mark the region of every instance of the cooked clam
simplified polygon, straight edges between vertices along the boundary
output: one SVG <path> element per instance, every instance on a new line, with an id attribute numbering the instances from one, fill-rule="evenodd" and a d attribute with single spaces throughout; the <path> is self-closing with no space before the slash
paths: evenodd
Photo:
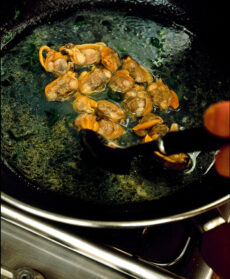
<path id="1" fill-rule="evenodd" d="M 133 79 L 134 77 L 135 82 L 142 83 L 146 83 L 144 82 L 151 83 L 153 79 L 152 76 L 146 68 L 140 65 L 134 60 L 130 57 L 128 56 L 127 58 L 123 60 L 123 62 L 122 69 L 127 70 L 130 74 Z"/>
<path id="2" fill-rule="evenodd" d="M 155 152 L 155 153 L 162 161 L 163 166 L 169 168 L 176 170 L 183 170 L 189 167 L 191 163 L 191 161 L 188 155 L 184 153 L 175 154 L 171 155 L 163 155 L 163 154 L 159 152 Z"/>
<path id="3" fill-rule="evenodd" d="M 85 129 L 89 129 L 94 131 L 98 131 L 99 127 L 99 126 L 96 115 L 91 114 L 87 113 L 83 113 L 83 114 L 78 115 L 75 119 L 73 124 L 77 130 Z"/>
<path id="4" fill-rule="evenodd" d="M 110 71 L 113 72 L 117 71 L 121 64 L 121 62 L 118 55 L 115 51 L 108 47 L 103 47 L 100 52 L 101 56 L 101 62 L 104 67 Z"/>
<path id="5" fill-rule="evenodd" d="M 181 170 L 185 169 L 189 167 L 191 163 L 191 161 L 188 155 L 184 153 L 175 154 L 171 155 L 165 155 L 157 151 L 153 152 L 159 157 L 162 162 L 163 166 L 169 168 L 176 170 Z M 169 129 L 167 125 L 163 124 L 159 124 L 153 127 L 151 131 L 148 135 L 152 140 L 158 139 L 157 138 L 161 135 L 162 135 L 166 133 L 170 130 L 170 132 L 177 131 L 178 131 L 179 127 L 177 123 L 173 123 Z M 144 142 L 150 141 L 146 135 Z"/>
<path id="6" fill-rule="evenodd" d="M 120 122 L 120 121 L 125 119 L 125 114 L 121 108 L 120 108 L 116 105 L 108 101 L 104 100 L 101 100 L 97 102 L 97 108 L 96 112 L 99 117 L 104 118 L 110 120 L 114 122 Z"/>
<path id="7" fill-rule="evenodd" d="M 137 117 L 141 117 L 146 115 L 152 111 L 153 107 L 151 98 L 148 94 L 144 89 L 143 87 L 139 86 L 136 85 L 135 87 L 126 93 L 125 93 L 123 102 L 126 109 L 128 111 L 134 116 Z"/>
<path id="8" fill-rule="evenodd" d="M 168 107 L 172 107 L 173 109 L 177 109 L 179 105 L 179 100 L 177 95 L 174 91 L 169 89 L 169 87 L 165 84 L 163 83 L 162 79 L 158 78 L 160 79 L 156 79 L 156 81 L 152 83 L 148 86 L 147 91 L 150 95 L 152 99 L 154 105 L 158 107 L 163 110 L 166 110 L 170 108 Z"/>
<path id="9" fill-rule="evenodd" d="M 166 124 L 160 123 L 152 127 L 148 134 L 152 137 L 153 136 L 157 135 L 158 136 L 166 134 L 169 130 L 168 126 Z"/>
<path id="10" fill-rule="evenodd" d="M 127 70 L 119 70 L 113 75 L 108 85 L 113 91 L 120 92 L 124 93 L 130 90 L 134 85 L 134 79 L 132 78 Z"/>
<path id="11" fill-rule="evenodd" d="M 87 95 L 95 92 L 99 92 L 103 91 L 107 83 L 110 79 L 112 75 L 111 72 L 106 69 L 102 67 L 94 67 L 91 71 L 87 72 L 86 71 L 82 72 L 79 78 L 79 86 L 80 92 Z"/>
<path id="12" fill-rule="evenodd" d="M 98 133 L 105 137 L 106 138 L 110 140 L 112 140 L 116 139 L 122 135 L 125 131 L 119 124 L 109 120 L 108 120 L 103 119 L 99 121 L 99 126 Z"/>
<path id="13" fill-rule="evenodd" d="M 78 79 L 74 76 L 76 76 L 76 73 L 72 72 L 67 72 L 65 75 L 61 76 L 55 80 L 53 81 L 45 87 L 45 92 L 46 98 L 50 101 L 64 101 L 68 99 L 75 93 L 78 88 Z"/>
<path id="14" fill-rule="evenodd" d="M 78 113 L 86 112 L 87 113 L 95 113 L 95 110 L 97 106 L 97 102 L 96 101 L 89 98 L 90 97 L 85 96 L 80 93 L 77 93 L 75 97 L 75 99 L 73 103 L 73 109 Z"/>
<path id="15" fill-rule="evenodd" d="M 44 45 L 40 47 L 39 52 L 39 59 L 41 64 L 46 71 L 49 72 L 53 73 L 56 76 L 61 76 L 68 72 L 68 71 L 73 70 L 74 66 L 73 62 L 68 61 L 68 56 L 64 55 L 60 52 L 58 52 L 52 49 L 45 45 Z M 44 58 L 44 54 L 45 50 L 47 52 L 45 57 Z"/>
<path id="16" fill-rule="evenodd" d="M 143 137 L 147 135 L 147 136 L 151 138 L 148 134 L 155 125 L 163 123 L 163 119 L 159 116 L 153 113 L 149 113 L 143 117 L 142 118 L 139 122 L 139 124 L 138 124 L 134 127 L 133 128 L 134 133 L 138 135 L 139 136 Z M 149 142 L 149 139 L 148 140 Z"/>
<path id="17" fill-rule="evenodd" d="M 66 45 L 61 47 L 60 50 L 62 53 L 66 53 L 76 65 L 81 66 L 96 64 L 99 64 L 101 60 L 101 55 L 100 51 L 106 46 L 104 43 L 99 42 L 99 43 L 92 44 L 74 45 L 70 43 L 66 44 Z"/>

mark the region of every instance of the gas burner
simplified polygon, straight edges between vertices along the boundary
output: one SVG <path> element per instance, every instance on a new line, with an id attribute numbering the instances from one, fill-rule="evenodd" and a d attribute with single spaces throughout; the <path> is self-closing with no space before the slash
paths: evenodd
<path id="1" fill-rule="evenodd" d="M 230 203 L 218 209 L 222 216 L 217 215 L 217 209 L 208 213 L 212 217 L 212 222 L 206 218 L 207 214 L 199 216 L 195 219 L 155 226 L 136 229 L 98 229 L 74 227 L 47 221 L 30 215 L 3 203 L 2 208 L 2 261 L 1 278 L 34 279 L 40 279 L 47 278 L 51 279 L 105 278 L 172 279 L 182 278 L 195 279 L 218 279 L 217 275 L 206 264 L 199 253 L 198 246 L 199 233 L 193 223 L 202 224 L 202 228 L 214 227 L 214 223 L 230 222 Z"/>

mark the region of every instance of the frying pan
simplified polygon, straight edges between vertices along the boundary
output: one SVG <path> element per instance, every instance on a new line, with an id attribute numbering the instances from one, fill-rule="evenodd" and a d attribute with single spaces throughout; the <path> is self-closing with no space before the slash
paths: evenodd
<path id="1" fill-rule="evenodd" d="M 186 128 L 201 126 L 203 112 L 212 103 L 229 98 L 229 82 L 225 36 L 225 7 L 220 5 L 216 6 L 205 1 L 67 1 L 10 1 L 4 2 L 1 12 L 3 69 L 2 76 L 2 162 L 1 166 L 2 184 L 2 199 L 28 212 L 60 222 L 91 227 L 136 227 L 164 223 L 184 219 L 206 211 L 229 200 L 229 180 L 218 176 L 212 166 L 214 154 L 192 154 L 194 161 L 194 168 L 187 173 L 164 169 L 153 161 L 143 161 L 140 157 L 135 160 L 133 173 L 128 177 L 119 177 L 102 169 L 89 160 L 79 144 L 78 133 L 69 125 L 74 117 L 70 103 L 60 104 L 47 102 L 44 97 L 44 87 L 52 78 L 40 68 L 35 55 L 39 44 L 52 44 L 54 48 L 63 45 L 72 39 L 72 43 L 93 43 L 99 41 L 104 41 L 118 52 L 120 56 L 130 54 L 141 64 L 149 68 L 154 76 L 159 76 L 178 93 L 181 105 L 179 110 L 163 115 L 168 122 L 176 121 Z M 55 136 L 63 127 L 59 123 L 65 124 L 66 137 L 61 149 L 55 152 L 56 140 Z M 32 164 L 24 159 L 34 155 L 37 149 L 39 156 L 36 160 L 36 169 L 32 169 Z M 43 153 L 39 154 L 40 134 L 49 134 L 49 138 L 43 139 Z M 43 167 L 46 160 L 48 170 L 40 173 L 36 171 Z M 55 150 L 48 159 L 45 150 Z M 66 172 L 59 182 L 59 174 L 65 168 Z M 49 178 L 52 169 L 56 175 Z"/>

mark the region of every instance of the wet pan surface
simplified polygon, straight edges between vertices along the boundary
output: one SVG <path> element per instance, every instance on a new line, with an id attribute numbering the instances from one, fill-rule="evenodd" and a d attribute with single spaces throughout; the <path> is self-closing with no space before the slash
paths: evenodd
<path id="1" fill-rule="evenodd" d="M 151 72 L 154 77 L 161 77 L 166 84 L 178 94 L 180 101 L 179 109 L 165 112 L 155 108 L 154 112 L 162 117 L 169 127 L 174 121 L 184 128 L 196 127 L 201 125 L 203 112 L 211 103 L 228 98 L 229 80 L 225 79 L 212 63 L 211 59 L 199 43 L 198 38 L 188 29 L 176 23 L 169 25 L 157 20 L 138 17 L 129 12 L 114 12 L 100 8 L 91 10 L 83 9 L 73 13 L 68 17 L 38 26 L 5 54 L 2 60 L 2 93 L 1 97 L 2 155 L 11 167 L 21 174 L 31 182 L 36 184 L 35 191 L 59 195 L 64 198 L 99 205 L 111 206 L 140 203 L 146 201 L 155 201 L 175 194 L 185 190 L 193 185 L 201 185 L 208 175 L 214 159 L 214 153 L 208 153 L 190 154 L 194 160 L 192 169 L 186 172 L 177 172 L 162 168 L 158 162 L 152 161 L 144 161 L 139 158 L 134 159 L 130 173 L 125 175 L 112 173 L 101 168 L 86 157 L 79 141 L 79 136 L 72 124 L 74 119 L 77 115 L 72 108 L 72 100 L 61 103 L 47 101 L 44 94 L 44 87 L 54 79 L 52 75 L 44 71 L 39 63 L 38 50 L 41 45 L 47 45 L 57 50 L 61 46 L 69 42 L 76 44 L 103 42 L 116 51 L 121 58 L 128 54 Z M 91 96 L 94 100 L 107 99 L 119 105 L 121 101 L 106 90 Z M 121 145 L 126 143 L 128 136 L 124 135 L 120 140 Z"/>

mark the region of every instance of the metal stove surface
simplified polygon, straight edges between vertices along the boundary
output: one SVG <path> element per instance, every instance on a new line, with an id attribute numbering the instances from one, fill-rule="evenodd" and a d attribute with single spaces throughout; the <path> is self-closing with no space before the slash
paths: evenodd
<path id="1" fill-rule="evenodd" d="M 52 279 L 81 278 L 87 279 L 96 278 L 132 278 L 171 279 L 176 278 L 199 279 L 213 279 L 218 277 L 206 264 L 200 255 L 198 248 L 199 232 L 194 225 L 196 219 L 137 229 L 90 229 L 59 224 L 31 216 L 3 202 L 1 209 L 2 214 L 1 245 L 1 261 L 2 265 L 1 278 L 36 279 L 48 278 Z M 230 221 L 230 203 L 218 209 L 223 219 L 228 222 Z"/>

